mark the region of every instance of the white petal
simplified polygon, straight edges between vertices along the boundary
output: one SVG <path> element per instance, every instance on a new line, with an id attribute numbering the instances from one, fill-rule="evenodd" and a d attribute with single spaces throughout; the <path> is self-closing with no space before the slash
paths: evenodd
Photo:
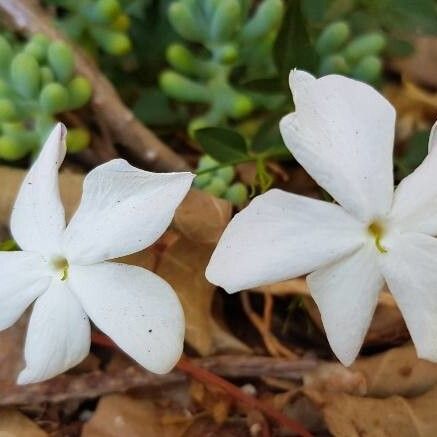
<path id="1" fill-rule="evenodd" d="M 430 152 L 432 148 L 436 146 L 437 144 L 437 122 L 435 122 L 430 132 L 429 140 L 428 145 L 428 152 Z"/>
<path id="2" fill-rule="evenodd" d="M 65 281 L 54 279 L 49 289 L 36 300 L 29 323 L 25 345 L 25 354 L 26 368 L 18 375 L 17 383 L 24 384 L 38 382 L 51 378 L 69 369 L 79 363 L 88 355 L 90 346 L 90 324 L 88 318 L 77 299 L 70 290 Z"/>
<path id="3" fill-rule="evenodd" d="M 171 222 L 176 208 L 188 192 L 194 175 L 190 173 L 152 173 L 135 168 L 122 159 L 115 159 L 92 170 L 85 179 L 82 199 L 79 208 L 66 229 L 64 241 L 64 248 L 70 262 L 85 265 L 134 253 L 150 245 L 159 238 Z"/>
<path id="4" fill-rule="evenodd" d="M 39 254 L 28 252 L 0 252 L 0 276 L 1 280 L 0 289 L 0 330 L 6 329 L 15 323 L 23 313 L 28 306 L 42 293 L 49 287 L 51 279 L 47 265 Z"/>
<path id="5" fill-rule="evenodd" d="M 375 244 L 371 242 L 351 255 L 313 273 L 307 277 L 308 286 L 321 314 L 328 340 L 334 353 L 345 366 L 349 366 L 355 359 L 358 354 L 371 321 L 377 303 L 378 295 L 384 284 L 384 279 L 379 271 Z"/>
<path id="6" fill-rule="evenodd" d="M 381 269 L 389 288 L 393 295 L 402 313 L 416 348 L 419 357 L 437 362 L 437 271 L 436 267 L 437 259 L 437 240 L 427 235 L 412 233 L 407 233 L 383 242 L 387 245 L 388 252 L 383 256 L 379 257 Z"/>
<path id="7" fill-rule="evenodd" d="M 185 326 L 183 310 L 175 293 L 169 284 L 157 275 L 143 268 L 110 262 L 106 262 L 90 266 L 70 266 L 69 282 L 80 300 L 87 313 L 97 327 L 110 337 L 117 345 L 135 360 L 150 371 L 161 374 L 169 372 L 179 360 L 182 352 Z"/>
<path id="8" fill-rule="evenodd" d="M 18 245 L 24 250 L 40 252 L 50 256 L 60 254 L 60 238 L 65 228 L 65 220 L 64 209 L 60 197 L 58 183 L 58 170 L 63 161 L 66 151 L 65 141 L 66 129 L 63 124 L 58 123 L 50 134 L 37 159 L 28 172 L 20 188 L 11 216 L 11 232 Z"/>
<path id="9" fill-rule="evenodd" d="M 430 235 L 437 235 L 437 186 L 436 182 L 437 166 L 437 147 L 431 147 L 429 153 L 419 167 L 411 174 L 402 180 L 395 192 L 392 210 L 390 214 L 391 221 L 403 231 L 424 233 Z M 435 140 L 430 139 L 430 143 Z"/>
<path id="10" fill-rule="evenodd" d="M 302 71 L 292 71 L 290 75 L 290 85 L 297 111 L 284 117 L 280 123 L 280 129 L 285 142 L 293 155 L 319 185 L 329 192 L 341 205 L 358 218 L 367 221 L 386 214 L 390 209 L 393 193 L 393 175 L 392 156 L 394 136 L 395 110 L 387 100 L 369 85 L 339 75 L 330 75 L 317 79 Z"/>
<path id="11" fill-rule="evenodd" d="M 205 274 L 209 281 L 224 288 L 229 292 L 233 292 L 302 275 L 341 258 L 359 248 L 366 238 L 364 225 L 357 221 L 340 206 L 274 189 L 256 198 L 242 211 L 234 217 L 225 230 L 213 254 Z"/>

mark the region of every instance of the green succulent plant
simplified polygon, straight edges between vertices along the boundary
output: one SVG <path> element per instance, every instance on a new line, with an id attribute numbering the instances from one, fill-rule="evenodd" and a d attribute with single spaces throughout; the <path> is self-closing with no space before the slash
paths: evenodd
<path id="1" fill-rule="evenodd" d="M 60 113 L 77 109 L 83 106 L 89 101 L 91 94 L 91 86 L 88 80 L 74 73 L 74 59 L 71 50 L 65 43 L 57 41 L 50 41 L 45 35 L 37 34 L 27 41 L 24 45 L 8 41 L 5 37 L 0 35 L 0 158 L 5 160 L 12 161 L 20 159 L 37 150 L 55 123 L 55 116 Z M 75 152 L 87 147 L 90 137 L 88 131 L 79 128 L 70 130 L 66 140 L 69 152 Z"/>
<path id="2" fill-rule="evenodd" d="M 86 48 L 95 53 L 98 48 L 111 55 L 118 56 L 128 53 L 131 49 L 131 41 L 128 33 L 130 26 L 130 19 L 124 9 L 125 5 L 121 0 L 47 0 L 47 2 L 56 6 L 60 9 L 58 21 L 60 28 L 71 38 L 77 41 L 81 46 Z"/>
<path id="3" fill-rule="evenodd" d="M 167 95 L 178 101 L 201 104 L 207 108 L 204 114 L 192 120 L 188 128 L 191 133 L 200 128 L 210 126 L 225 125 L 229 119 L 240 119 L 250 114 L 257 106 L 256 98 L 248 92 L 238 88 L 233 78 L 234 74 L 243 71 L 243 75 L 248 78 L 263 77 L 273 74 L 275 70 L 272 54 L 273 43 L 281 23 L 283 12 L 282 0 L 262 0 L 255 9 L 255 1 L 243 0 L 177 0 L 170 5 L 168 12 L 170 22 L 177 32 L 187 43 L 176 43 L 169 46 L 167 52 L 167 59 L 172 68 L 161 73 L 160 86 Z"/>
<path id="4" fill-rule="evenodd" d="M 383 65 L 380 55 L 386 46 L 387 42 L 385 36 L 380 32 L 370 32 L 356 36 L 351 37 L 351 29 L 347 22 L 343 21 L 337 21 L 326 26 L 317 38 L 315 48 L 321 58 L 319 69 L 319 74 L 322 75 L 333 73 L 343 74 L 365 82 L 374 83 L 380 79 Z"/>

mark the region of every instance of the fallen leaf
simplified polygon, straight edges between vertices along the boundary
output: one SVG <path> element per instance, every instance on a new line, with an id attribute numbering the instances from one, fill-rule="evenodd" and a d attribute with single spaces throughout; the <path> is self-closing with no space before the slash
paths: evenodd
<path id="1" fill-rule="evenodd" d="M 45 437 L 49 435 L 37 425 L 34 422 L 18 411 L 14 409 L 0 409 L 0 437 Z"/>
<path id="2" fill-rule="evenodd" d="M 211 313 L 213 297 L 216 287 L 206 280 L 204 272 L 213 250 L 214 245 L 198 244 L 182 236 L 176 243 L 163 252 L 156 270 L 157 274 L 167 280 L 176 291 L 184 309 L 186 320 L 186 341 L 200 354 L 204 356 L 219 353 L 233 352 L 238 353 L 249 353 L 250 349 L 228 332 L 215 321 Z"/>
<path id="3" fill-rule="evenodd" d="M 346 394 L 340 394 L 328 396 L 323 412 L 326 423 L 330 432 L 337 437 L 435 437 L 437 428 L 437 416 L 434 411 L 437 400 L 437 388 L 435 387 L 425 394 L 415 398 L 407 399 L 399 396 L 395 396 L 384 399 L 367 398 L 357 397 Z"/>
<path id="4" fill-rule="evenodd" d="M 82 437 L 160 437 L 181 437 L 193 421 L 193 417 L 188 411 L 176 408 L 167 407 L 163 408 L 151 400 L 143 399 L 135 399 L 125 395 L 108 395 L 100 399 L 96 411 L 88 422 L 83 426 Z"/>

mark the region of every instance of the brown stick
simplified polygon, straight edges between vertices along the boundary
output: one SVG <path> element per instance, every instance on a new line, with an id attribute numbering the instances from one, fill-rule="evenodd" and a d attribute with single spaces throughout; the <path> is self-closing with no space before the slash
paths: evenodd
<path id="1" fill-rule="evenodd" d="M 184 374 L 176 370 L 166 375 L 154 375 L 137 366 L 132 366 L 115 372 L 95 371 L 77 375 L 65 374 L 44 382 L 22 386 L 6 383 L 0 383 L 0 406 L 13 405 L 36 404 L 46 402 L 61 402 L 74 399 L 88 399 L 115 392 L 124 392 L 131 389 L 140 388 L 152 390 L 161 387 L 186 381 Z M 305 373 L 315 368 L 319 363 L 313 359 L 304 359 L 293 361 L 268 357 L 246 356 L 218 356 L 192 360 L 194 364 L 223 377 L 232 378 L 254 378 L 267 376 L 287 379 L 300 380 Z"/>
<path id="2" fill-rule="evenodd" d="M 137 159 L 157 170 L 166 171 L 174 171 L 189 170 L 189 166 L 183 158 L 169 148 L 152 132 L 144 126 L 122 102 L 114 87 L 100 71 L 86 53 L 66 39 L 53 25 L 52 20 L 36 2 L 31 0 L 0 0 L 0 10 L 12 24 L 13 29 L 26 33 L 43 33 L 51 38 L 64 41 L 71 47 L 75 55 L 76 67 L 78 72 L 84 76 L 91 82 L 93 90 L 92 104 L 97 117 L 101 118 L 110 130 L 116 141 L 128 148 Z"/>

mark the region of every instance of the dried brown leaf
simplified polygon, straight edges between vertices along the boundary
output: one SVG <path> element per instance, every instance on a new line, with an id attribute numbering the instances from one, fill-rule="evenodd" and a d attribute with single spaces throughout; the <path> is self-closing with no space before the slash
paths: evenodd
<path id="1" fill-rule="evenodd" d="M 45 437 L 49 435 L 32 421 L 20 412 L 14 409 L 0 409 L 0 437 Z"/>
<path id="2" fill-rule="evenodd" d="M 169 407 L 165 408 L 150 400 L 142 399 L 135 399 L 125 395 L 108 395 L 100 399 L 97 409 L 91 418 L 83 427 L 82 437 L 118 437 L 122 436 L 129 437 L 181 437 L 193 421 L 193 417 L 188 411 L 177 408 L 173 408 Z"/>
<path id="3" fill-rule="evenodd" d="M 437 416 L 434 411 L 437 400 L 437 388 L 433 388 L 425 394 L 409 400 L 399 396 L 394 396 L 386 399 L 364 398 L 343 394 L 332 395 L 327 398 L 323 411 L 325 420 L 329 430 L 335 437 L 434 437 L 437 432 Z"/>

